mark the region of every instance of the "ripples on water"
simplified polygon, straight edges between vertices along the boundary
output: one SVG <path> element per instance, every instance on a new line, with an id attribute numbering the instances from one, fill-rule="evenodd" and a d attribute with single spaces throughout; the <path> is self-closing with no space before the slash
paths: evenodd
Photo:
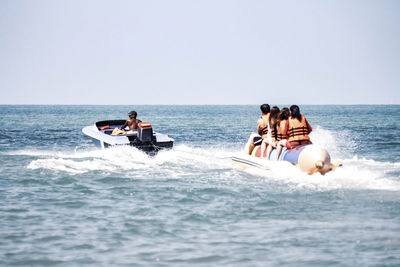
<path id="1" fill-rule="evenodd" d="M 91 106 L 0 106 L 4 131 L 0 134 L 0 166 L 2 186 L 0 190 L 0 265 L 45 265 L 49 264 L 74 265 L 162 265 L 185 266 L 192 264 L 205 266 L 216 265 L 255 266 L 276 265 L 400 265 L 400 174 L 398 124 L 399 106 L 306 106 L 302 109 L 313 127 L 312 140 L 327 149 L 333 157 L 341 159 L 345 166 L 324 176 L 303 174 L 289 164 L 278 162 L 268 172 L 255 169 L 242 170 L 232 165 L 230 156 L 241 150 L 259 115 L 257 106 L 136 106 L 140 118 L 153 122 L 154 128 L 175 138 L 177 144 L 172 151 L 164 151 L 152 158 L 131 147 L 118 147 L 98 151 L 81 132 L 81 128 L 103 119 L 122 118 L 131 107 Z M 370 114 L 386 119 L 384 129 L 377 130 Z M 393 143 L 392 148 L 381 144 Z"/>

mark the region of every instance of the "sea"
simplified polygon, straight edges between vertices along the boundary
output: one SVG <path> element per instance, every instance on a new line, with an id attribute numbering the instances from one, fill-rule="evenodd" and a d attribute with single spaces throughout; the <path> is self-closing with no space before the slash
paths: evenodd
<path id="1" fill-rule="evenodd" d="M 314 144 L 324 147 L 334 159 L 340 160 L 343 166 L 325 175 L 307 175 L 291 165 L 275 161 L 269 170 L 240 168 L 232 163 L 231 156 L 241 152 L 250 134 L 256 130 L 256 122 L 261 115 L 259 105 L 65 105 L 0 105 L 0 266 L 26 265 L 32 266 L 315 266 L 400 266 L 400 105 L 299 105 L 313 129 L 311 139 Z M 155 131 L 169 135 L 175 140 L 173 149 L 149 156 L 131 146 L 118 146 L 102 150 L 94 146 L 93 141 L 82 133 L 82 128 L 98 121 L 112 119 L 127 119 L 129 110 L 136 110 L 140 120 L 151 122 Z"/>

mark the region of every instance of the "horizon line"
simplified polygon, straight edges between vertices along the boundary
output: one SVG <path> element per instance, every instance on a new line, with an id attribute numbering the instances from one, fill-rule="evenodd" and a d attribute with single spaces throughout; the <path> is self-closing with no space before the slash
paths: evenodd
<path id="1" fill-rule="evenodd" d="M 140 106 L 244 106 L 259 105 L 264 104 L 260 102 L 259 104 L 132 104 L 77 104 L 40 104 L 42 103 L 36 104 L 38 103 L 32 104 L 6 104 L 0 103 L 0 106 L 56 106 L 127 106 L 131 105 Z M 367 105 L 400 105 L 400 103 L 396 104 L 380 103 L 365 103 L 359 104 L 361 103 L 343 104 L 329 104 L 325 103 L 321 104 L 306 104 L 296 103 L 296 105 L 319 106 L 327 105 L 332 106 L 338 105 L 345 106 L 360 105 L 358 106 Z M 289 106 L 294 104 L 269 104 L 272 105 L 285 105 Z M 270 103 L 265 103 L 268 104 Z"/>

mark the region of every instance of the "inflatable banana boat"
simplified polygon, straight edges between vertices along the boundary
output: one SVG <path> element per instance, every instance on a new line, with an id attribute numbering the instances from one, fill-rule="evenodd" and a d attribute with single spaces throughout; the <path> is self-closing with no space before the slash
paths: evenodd
<path id="1" fill-rule="evenodd" d="M 283 148 L 279 156 L 279 161 L 286 161 L 291 163 L 296 166 L 302 171 L 312 174 L 317 172 L 324 174 L 342 165 L 338 160 L 332 160 L 329 154 L 325 149 L 313 144 L 309 144 L 307 145 L 302 145 L 289 149 Z M 268 163 L 270 163 L 276 159 L 276 149 L 273 149 L 268 159 L 266 157 L 266 151 L 264 151 L 264 157 L 261 157 L 261 146 L 256 146 L 250 156 L 248 153 L 249 149 L 249 145 L 247 143 L 243 152 L 232 157 L 233 162 L 244 167 L 255 167 L 264 169 L 268 169 Z"/>

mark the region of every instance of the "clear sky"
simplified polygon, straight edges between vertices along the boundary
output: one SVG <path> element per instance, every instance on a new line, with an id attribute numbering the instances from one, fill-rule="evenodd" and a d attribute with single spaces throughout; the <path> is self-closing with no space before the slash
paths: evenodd
<path id="1" fill-rule="evenodd" d="M 260 104 L 265 102 L 272 104 L 400 104 L 400 1 L 376 0 L 317 0 L 270 1 L 254 0 L 180 0 L 111 1 L 59 0 L 0 0 L 0 104 Z"/>

